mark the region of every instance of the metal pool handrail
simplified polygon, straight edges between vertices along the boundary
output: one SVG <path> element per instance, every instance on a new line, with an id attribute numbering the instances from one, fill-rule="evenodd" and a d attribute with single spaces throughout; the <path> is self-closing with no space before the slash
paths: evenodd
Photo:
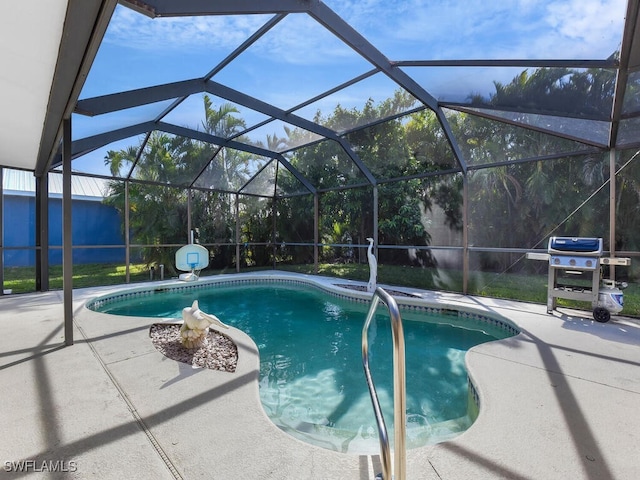
<path id="1" fill-rule="evenodd" d="M 406 451 L 405 447 L 406 429 L 406 390 L 405 367 L 405 349 L 403 329 L 401 316 L 396 302 L 391 295 L 378 286 L 374 292 L 371 305 L 362 332 L 362 355 L 364 371 L 377 423 L 381 453 L 382 473 L 383 480 L 404 480 L 406 476 Z M 369 366 L 368 345 L 368 330 L 380 300 L 385 303 L 390 314 L 393 340 L 394 394 L 394 469 L 392 471 L 389 441 L 386 426 Z"/>

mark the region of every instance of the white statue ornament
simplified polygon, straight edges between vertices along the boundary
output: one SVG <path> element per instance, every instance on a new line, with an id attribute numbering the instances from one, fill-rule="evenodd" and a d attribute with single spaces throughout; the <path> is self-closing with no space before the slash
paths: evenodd
<path id="1" fill-rule="evenodd" d="M 199 309 L 197 300 L 195 300 L 191 307 L 187 307 L 182 310 L 183 323 L 180 329 L 180 340 L 183 346 L 189 349 L 198 348 L 205 344 L 209 328 L 213 324 L 222 328 L 229 328 L 214 315 L 208 314 Z"/>
<path id="2" fill-rule="evenodd" d="M 367 292 L 374 292 L 376 288 L 377 276 L 377 260 L 373 253 L 374 238 L 367 238 L 367 241 L 369 241 L 369 245 L 367 255 L 369 264 L 370 272 L 370 276 L 369 281 L 367 287 Z"/>

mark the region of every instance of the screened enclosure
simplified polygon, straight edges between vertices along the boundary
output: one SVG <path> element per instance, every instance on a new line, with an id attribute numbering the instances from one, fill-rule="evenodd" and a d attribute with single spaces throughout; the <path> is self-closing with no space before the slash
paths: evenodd
<path id="1" fill-rule="evenodd" d="M 640 314 L 639 268 L 640 174 L 640 87 L 636 0 L 508 2 L 491 5 L 473 0 L 448 2 L 236 1 L 123 0 L 119 2 L 96 2 L 95 24 L 86 47 L 83 74 L 74 79 L 76 95 L 68 98 L 70 110 L 47 149 L 41 148 L 31 187 L 15 180 L 22 167 L 3 160 L 3 260 L 1 277 L 5 290 L 26 291 L 55 288 L 63 241 L 50 226 L 63 223 L 63 213 L 53 204 L 63 194 L 52 187 L 66 174 L 70 177 L 74 270 L 86 273 L 86 285 L 148 280 L 175 276 L 173 256 L 179 247 L 194 239 L 212 253 L 208 274 L 271 268 L 365 280 L 368 276 L 366 256 L 367 238 L 375 239 L 380 283 L 545 302 L 547 265 L 526 259 L 526 252 L 545 250 L 550 236 L 602 237 L 607 255 L 631 257 L 631 267 L 605 268 L 605 276 L 630 283 L 624 313 Z M 20 229 L 15 230 L 9 213 L 14 197 L 28 198 Z M 82 16 L 68 7 L 66 29 Z M 92 192 L 81 191 L 89 178 L 95 183 Z M 90 197 L 94 210 L 81 209 Z"/>

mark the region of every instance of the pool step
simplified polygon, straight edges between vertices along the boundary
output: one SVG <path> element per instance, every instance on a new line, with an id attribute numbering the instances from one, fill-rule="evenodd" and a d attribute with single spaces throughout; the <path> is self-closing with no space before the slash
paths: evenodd
<path id="1" fill-rule="evenodd" d="M 316 424 L 300 420 L 295 426 L 279 426 L 283 431 L 300 440 L 331 450 L 344 453 L 369 455 L 379 453 L 380 449 L 377 432 L 374 426 L 370 426 L 365 430 L 363 426 L 356 432 L 332 427 L 328 425 Z M 406 433 L 406 445 L 409 449 L 443 442 L 453 438 L 469 428 L 471 421 L 468 416 L 435 423 L 427 426 L 408 423 Z M 390 442 L 393 446 L 393 437 Z"/>

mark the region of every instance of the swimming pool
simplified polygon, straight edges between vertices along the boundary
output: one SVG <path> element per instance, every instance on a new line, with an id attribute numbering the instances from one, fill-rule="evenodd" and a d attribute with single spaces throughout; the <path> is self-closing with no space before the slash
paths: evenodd
<path id="1" fill-rule="evenodd" d="M 160 318 L 180 318 L 182 309 L 197 298 L 202 310 L 216 315 L 224 322 L 245 332 L 255 341 L 260 353 L 260 398 L 266 414 L 281 429 L 300 439 L 329 449 L 353 453 L 378 452 L 377 430 L 362 368 L 361 351 L 361 334 L 369 303 L 355 301 L 346 294 L 336 295 L 300 281 L 276 281 L 217 283 L 156 288 L 139 292 L 130 292 L 93 300 L 87 306 L 102 313 Z M 464 362 L 465 352 L 474 345 L 517 334 L 512 326 L 488 317 L 430 307 L 401 308 L 403 318 L 406 348 L 407 378 L 407 447 L 412 448 L 449 439 L 467 429 L 473 421 L 475 412 Z M 391 335 L 387 311 L 381 308 L 370 331 L 370 363 L 389 431 L 393 430 Z"/>

